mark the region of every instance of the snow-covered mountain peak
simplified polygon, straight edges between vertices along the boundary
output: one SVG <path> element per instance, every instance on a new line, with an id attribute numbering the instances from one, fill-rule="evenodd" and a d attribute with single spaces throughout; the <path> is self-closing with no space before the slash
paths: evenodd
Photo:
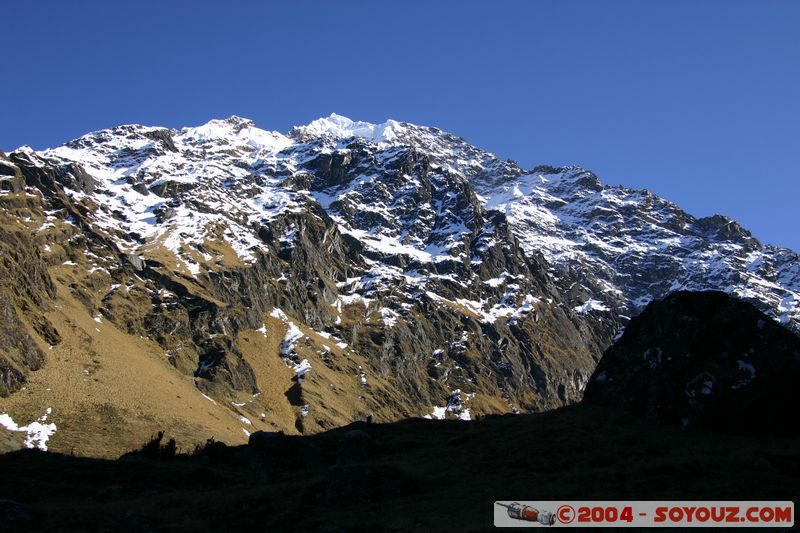
<path id="1" fill-rule="evenodd" d="M 307 125 L 294 127 L 290 135 L 302 139 L 312 137 L 329 136 L 335 139 L 346 139 L 354 137 L 359 137 L 377 143 L 390 143 L 397 140 L 405 129 L 405 124 L 391 119 L 379 124 L 375 124 L 363 121 L 354 121 L 347 117 L 333 113 L 329 116 L 317 119 Z"/>
<path id="2" fill-rule="evenodd" d="M 232 144 L 236 146 L 248 146 L 259 151 L 278 152 L 293 144 L 293 141 L 283 134 L 275 131 L 269 131 L 258 128 L 252 120 L 236 116 L 232 116 L 223 120 L 216 119 L 200 126 L 182 129 L 176 137 L 176 141 L 197 145 Z"/>

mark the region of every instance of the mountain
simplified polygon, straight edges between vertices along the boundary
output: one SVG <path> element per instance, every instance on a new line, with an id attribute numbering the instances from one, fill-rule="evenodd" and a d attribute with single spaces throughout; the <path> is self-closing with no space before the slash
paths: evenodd
<path id="1" fill-rule="evenodd" d="M 253 122 L 236 116 L 181 130 L 131 125 L 91 133 L 57 148 L 37 151 L 25 146 L 0 158 L 0 240 L 4 321 L 0 331 L 0 408 L 18 428 L 30 420 L 51 429 L 50 446 L 95 455 L 116 455 L 134 447 L 159 428 L 166 428 L 183 443 L 202 442 L 209 436 L 240 443 L 257 428 L 312 433 L 359 420 L 389 421 L 418 416 L 465 419 L 496 412 L 542 411 L 578 401 L 600 357 L 625 324 L 651 300 L 677 289 L 720 289 L 745 298 L 793 330 L 800 331 L 800 261 L 796 253 L 760 243 L 734 222 L 721 216 L 697 219 L 648 192 L 602 185 L 594 174 L 579 167 L 522 169 L 439 129 L 392 121 L 376 125 L 332 115 L 282 134 L 258 129 Z M 80 435 L 96 427 L 98 436 L 90 450 Z"/>

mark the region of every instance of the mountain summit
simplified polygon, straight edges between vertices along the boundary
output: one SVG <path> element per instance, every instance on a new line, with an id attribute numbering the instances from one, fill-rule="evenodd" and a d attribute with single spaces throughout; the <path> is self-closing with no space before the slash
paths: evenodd
<path id="1" fill-rule="evenodd" d="M 57 148 L 39 151 L 24 147 L 0 158 L 2 272 L 5 320 L 0 337 L 6 348 L 0 358 L 0 409 L 33 421 L 50 408 L 55 449 L 68 449 L 82 425 L 126 429 L 128 441 L 111 430 L 99 432 L 96 455 L 131 449 L 159 427 L 170 427 L 187 443 L 212 435 L 234 442 L 258 428 L 311 433 L 359 419 L 392 420 L 412 416 L 467 419 L 486 413 L 543 410 L 578 401 L 599 358 L 621 328 L 651 301 L 677 289 L 716 289 L 744 298 L 793 330 L 800 331 L 800 257 L 790 250 L 762 245 L 737 223 L 722 216 L 697 219 L 650 192 L 603 185 L 593 173 L 578 167 L 522 169 L 439 129 L 390 120 L 382 124 L 359 122 L 334 114 L 283 134 L 259 129 L 252 121 L 236 116 L 181 130 L 131 125 L 93 132 Z"/>

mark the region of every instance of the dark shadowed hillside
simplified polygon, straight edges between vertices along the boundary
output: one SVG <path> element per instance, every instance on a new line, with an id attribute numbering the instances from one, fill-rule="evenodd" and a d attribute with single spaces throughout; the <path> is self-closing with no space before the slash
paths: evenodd
<path id="1" fill-rule="evenodd" d="M 795 419 L 800 407 L 797 385 L 800 380 L 800 338 L 746 302 L 733 298 L 722 292 L 690 292 L 680 291 L 649 304 L 642 314 L 632 320 L 620 339 L 606 351 L 586 389 L 584 402 L 613 408 L 632 413 L 648 420 L 752 434 L 799 435 L 800 429 Z"/>
<path id="2" fill-rule="evenodd" d="M 20 529 L 122 531 L 409 531 L 481 531 L 490 528 L 495 500 L 796 500 L 800 495 L 800 440 L 771 434 L 793 434 L 792 388 L 781 380 L 792 379 L 800 339 L 751 306 L 720 293 L 677 293 L 651 304 L 602 359 L 583 403 L 540 414 L 492 416 L 470 421 L 413 419 L 387 424 L 361 422 L 309 436 L 292 436 L 276 432 L 253 432 L 246 446 L 232 447 L 212 441 L 190 453 L 176 453 L 176 443 L 157 439 L 114 462 L 25 450 L 0 456 L 0 496 L 14 501 L 0 504 L 7 521 L 13 513 Z M 707 372 L 714 384 L 698 396 L 688 385 L 697 371 Z M 786 418 L 784 429 L 775 427 L 776 417 L 756 410 L 776 410 Z M 737 373 L 743 356 L 754 369 L 745 379 Z M 725 432 L 696 429 L 708 421 L 721 420 L 728 424 L 705 424 Z M 691 417 L 690 428 L 675 424 L 675 416 Z M 641 357 L 643 346 L 654 346 Z"/>
<path id="3" fill-rule="evenodd" d="M 800 497 L 800 448 L 796 439 L 753 436 L 736 436 L 643 423 L 608 410 L 576 406 L 542 414 L 493 417 L 471 422 L 414 420 L 382 425 L 356 424 L 311 436 L 275 436 L 262 439 L 257 446 L 228 448 L 216 443 L 197 456 L 160 459 L 129 456 L 114 462 L 30 451 L 0 455 L 0 498 L 10 498 L 20 505 L 26 517 L 17 521 L 20 530 L 75 531 L 483 531 L 492 528 L 493 502 L 502 498 L 537 500 L 577 499 L 796 500 Z M 9 513 L 9 504 L 0 503 L 0 513 Z"/>

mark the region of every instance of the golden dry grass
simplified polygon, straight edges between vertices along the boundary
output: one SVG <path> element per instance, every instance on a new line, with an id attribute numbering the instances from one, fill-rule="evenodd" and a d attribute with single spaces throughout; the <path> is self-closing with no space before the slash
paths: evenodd
<path id="1" fill-rule="evenodd" d="M 204 398 L 191 378 L 179 374 L 169 363 L 162 349 L 154 342 L 122 333 L 112 324 L 104 320 L 100 323 L 59 283 L 57 304 L 47 316 L 61 334 L 63 342 L 56 347 L 40 346 L 47 353 L 47 362 L 41 370 L 30 373 L 26 388 L 7 398 L 0 398 L 0 412 L 8 412 L 20 423 L 26 423 L 42 415 L 49 406 L 53 411 L 48 421 L 57 423 L 58 429 L 48 444 L 52 450 L 97 457 L 114 457 L 136 447 L 161 428 L 187 446 L 203 442 L 210 437 L 236 442 L 246 442 L 243 425 L 232 411 Z M 89 441 L 85 438 L 88 433 L 95 437 Z"/>

